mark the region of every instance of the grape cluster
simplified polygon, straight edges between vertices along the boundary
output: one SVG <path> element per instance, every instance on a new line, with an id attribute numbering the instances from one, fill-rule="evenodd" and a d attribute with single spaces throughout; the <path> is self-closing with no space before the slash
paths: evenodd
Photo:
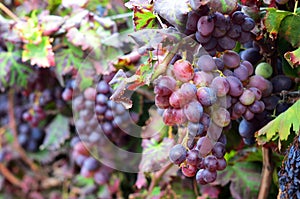
<path id="1" fill-rule="evenodd" d="M 43 129 L 36 127 L 31 128 L 28 124 L 24 123 L 23 123 L 19 125 L 18 130 L 18 141 L 23 148 L 27 151 L 32 152 L 36 152 L 38 151 L 40 146 L 43 142 L 45 135 L 45 131 L 44 133 Z"/>
<path id="2" fill-rule="evenodd" d="M 300 189 L 299 191 L 300 183 L 300 136 L 296 136 L 293 144 L 289 149 L 282 167 L 278 174 L 279 176 L 279 183 L 281 192 L 280 194 L 280 198 L 292 198 L 292 199 L 296 198 L 300 198 Z"/>
<path id="3" fill-rule="evenodd" d="M 237 10 L 230 15 L 223 15 L 222 13 L 218 12 L 209 15 L 209 8 L 206 6 L 201 6 L 199 10 L 195 11 L 191 11 L 188 15 L 185 34 L 190 34 L 195 33 L 195 38 L 205 49 L 212 56 L 216 55 L 216 52 L 222 52 L 226 50 L 232 50 L 236 46 L 236 42 L 245 43 L 251 40 L 251 31 L 255 26 L 254 20 L 246 15 L 241 11 Z"/>
<path id="4" fill-rule="evenodd" d="M 195 67 L 188 60 L 180 59 L 173 64 L 173 76 L 161 76 L 154 81 L 155 104 L 158 108 L 163 110 L 163 120 L 166 125 L 182 125 L 186 126 L 187 132 L 186 136 L 182 144 L 176 145 L 170 152 L 170 160 L 181 167 L 183 174 L 189 177 L 196 176 L 197 181 L 202 184 L 213 182 L 216 178 L 216 171 L 226 168 L 226 162 L 224 158 L 225 151 L 226 137 L 222 133 L 224 128 L 230 128 L 231 120 L 241 120 L 239 126 L 239 132 L 246 144 L 253 144 L 255 131 L 270 120 L 267 116 L 266 107 L 263 99 L 269 97 L 273 90 L 273 86 L 271 82 L 262 76 L 254 74 L 254 67 L 249 61 L 241 60 L 240 55 L 233 50 L 228 50 L 218 57 L 213 57 L 208 54 L 201 55 L 195 62 Z"/>
<path id="5" fill-rule="evenodd" d="M 101 164 L 98 160 L 91 156 L 89 151 L 87 147 L 83 144 L 85 143 L 86 144 L 87 142 L 82 143 L 78 137 L 74 137 L 71 141 L 71 145 L 73 148 L 72 157 L 76 164 L 76 165 L 80 167 L 80 173 L 83 177 L 88 178 L 93 178 L 96 183 L 100 185 L 107 183 L 111 175 L 112 171 L 112 169 L 106 166 Z"/>
<path id="6" fill-rule="evenodd" d="M 97 93 L 95 99 L 95 112 L 101 128 L 104 134 L 114 143 L 118 145 L 129 135 L 123 132 L 128 126 L 131 116 L 126 110 L 124 106 L 120 103 L 117 103 L 109 99 L 111 96 L 113 91 L 109 84 L 108 84 L 111 80 L 114 74 L 114 73 L 104 76 L 97 85 L 96 90 Z"/>

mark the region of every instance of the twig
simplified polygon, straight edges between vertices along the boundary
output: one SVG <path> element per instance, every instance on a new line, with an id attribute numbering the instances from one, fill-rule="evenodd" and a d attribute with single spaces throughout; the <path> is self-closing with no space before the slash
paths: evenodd
<path id="1" fill-rule="evenodd" d="M 9 126 L 13 134 L 14 138 L 14 146 L 16 150 L 17 150 L 21 157 L 30 167 L 33 171 L 37 171 L 38 169 L 38 167 L 27 157 L 26 153 L 22 147 L 20 145 L 17 138 L 18 136 L 17 130 L 16 127 L 16 123 L 14 113 L 14 90 L 12 89 L 10 89 L 8 95 L 8 110 L 9 122 Z"/>
<path id="2" fill-rule="evenodd" d="M 153 174 L 151 181 L 151 184 L 149 185 L 148 194 L 150 194 L 153 190 L 157 183 L 160 179 L 173 165 L 174 164 L 170 163 L 169 164 L 165 166 L 165 167 Z"/>
<path id="3" fill-rule="evenodd" d="M 263 163 L 262 176 L 260 188 L 258 196 L 258 199 L 267 199 L 268 197 L 269 192 L 272 180 L 272 175 L 274 167 L 271 160 L 272 158 L 272 152 L 270 148 L 262 147 Z"/>
<path id="4" fill-rule="evenodd" d="M 20 180 L 13 175 L 1 162 L 0 165 L 0 172 L 5 178 L 6 179 L 12 184 L 16 186 L 21 187 L 22 184 Z"/>
<path id="5" fill-rule="evenodd" d="M 15 21 L 19 21 L 20 19 L 11 11 L 2 3 L 0 3 L 0 9 L 4 12 Z"/>
<path id="6" fill-rule="evenodd" d="M 194 192 L 196 196 L 199 196 L 198 185 L 197 187 L 198 184 L 195 178 L 193 180 L 193 186 Z"/>
<path id="7" fill-rule="evenodd" d="M 52 50 L 55 51 L 59 50 L 61 48 L 66 47 L 66 45 L 62 43 L 60 43 L 58 44 L 54 46 L 53 46 Z"/>

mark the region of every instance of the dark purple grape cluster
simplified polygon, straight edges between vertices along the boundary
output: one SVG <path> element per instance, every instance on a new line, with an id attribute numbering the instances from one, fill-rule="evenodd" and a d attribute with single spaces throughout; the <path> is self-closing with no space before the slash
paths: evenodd
<path id="1" fill-rule="evenodd" d="M 231 50 L 236 47 L 236 42 L 239 42 L 243 44 L 249 42 L 251 39 L 251 31 L 255 26 L 255 21 L 242 12 L 238 10 L 234 12 L 230 15 L 224 15 L 220 12 L 216 12 L 212 14 L 209 14 L 209 8 L 206 6 L 202 6 L 196 11 L 191 11 L 188 15 L 185 33 L 189 35 L 195 33 L 195 38 L 205 49 L 212 56 L 216 55 L 216 52 L 222 52 L 226 50 Z"/>
<path id="2" fill-rule="evenodd" d="M 109 84 L 108 84 L 111 80 L 114 74 L 112 73 L 111 75 L 107 75 L 102 78 L 97 85 L 96 90 L 97 93 L 95 99 L 95 112 L 101 128 L 103 132 L 110 140 L 116 144 L 119 144 L 129 135 L 123 132 L 128 126 L 129 122 L 131 119 L 131 114 L 129 114 L 124 106 L 120 103 L 115 102 L 109 99 L 112 95 L 113 91 Z"/>
<path id="3" fill-rule="evenodd" d="M 45 131 L 44 133 L 43 129 L 36 127 L 31 128 L 27 123 L 21 123 L 18 127 L 18 141 L 21 146 L 27 151 L 32 152 L 36 152 L 38 151 L 40 146 L 43 142 L 45 135 Z"/>
<path id="4" fill-rule="evenodd" d="M 88 178 L 93 178 L 94 180 L 97 184 L 102 185 L 108 182 L 110 177 L 113 170 L 110 168 L 102 164 L 98 160 L 91 156 L 89 149 L 84 145 L 88 143 L 86 142 L 82 142 L 78 137 L 74 137 L 71 141 L 71 144 L 73 148 L 72 157 L 73 160 L 75 161 L 76 165 L 80 167 L 80 173 L 83 177 Z"/>
<path id="5" fill-rule="evenodd" d="M 280 193 L 280 199 L 291 198 L 293 199 L 300 198 L 300 188 L 299 190 L 300 184 L 300 136 L 296 136 L 294 140 L 295 140 L 292 146 L 289 148 L 288 153 L 285 158 L 284 164 L 278 174 L 279 176 L 279 184 L 281 192 Z"/>

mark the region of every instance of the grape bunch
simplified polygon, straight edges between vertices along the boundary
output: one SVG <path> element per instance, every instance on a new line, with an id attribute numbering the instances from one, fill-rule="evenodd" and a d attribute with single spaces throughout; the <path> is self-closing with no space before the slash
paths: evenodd
<path id="1" fill-rule="evenodd" d="M 292 146 L 289 148 L 288 153 L 285 158 L 284 164 L 278 174 L 279 176 L 280 194 L 280 198 L 300 198 L 300 189 L 299 191 L 300 183 L 300 137 L 298 136 L 293 140 L 295 140 Z"/>
<path id="2" fill-rule="evenodd" d="M 89 142 L 84 142 L 84 143 L 78 138 L 80 137 L 74 137 L 71 141 L 71 145 L 73 149 L 72 155 L 72 159 L 75 161 L 76 165 L 80 167 L 80 173 L 83 177 L 88 178 L 93 178 L 96 183 L 100 185 L 102 185 L 108 182 L 112 172 L 112 169 L 106 166 L 101 164 L 98 160 L 91 156 L 91 155 L 87 147 L 88 146 L 84 146 Z"/>
<path id="3" fill-rule="evenodd" d="M 185 33 L 189 35 L 195 33 L 195 38 L 205 49 L 212 56 L 216 55 L 216 52 L 222 52 L 226 50 L 231 50 L 235 48 L 237 41 L 243 44 L 251 41 L 251 31 L 255 26 L 255 21 L 250 17 L 245 14 L 241 11 L 237 10 L 229 15 L 225 15 L 219 12 L 209 14 L 209 8 L 206 6 L 201 6 L 199 10 L 195 11 L 191 11 L 188 15 Z"/>
<path id="4" fill-rule="evenodd" d="M 43 129 L 36 127 L 31 128 L 27 123 L 21 123 L 18 128 L 18 141 L 23 148 L 27 151 L 32 152 L 36 152 L 38 151 L 40 146 L 43 142 L 45 135 L 45 131 L 44 133 Z"/>
<path id="5" fill-rule="evenodd" d="M 95 112 L 101 128 L 104 134 L 113 142 L 118 145 L 122 143 L 122 141 L 128 137 L 128 134 L 124 133 L 128 127 L 131 116 L 127 111 L 124 106 L 120 103 L 115 102 L 109 99 L 111 96 L 113 91 L 109 84 L 108 84 L 111 80 L 115 73 L 111 73 L 110 75 L 106 75 L 101 79 L 97 85 L 96 89 L 95 106 Z"/>
<path id="6" fill-rule="evenodd" d="M 177 125 L 182 125 L 186 127 L 187 133 L 182 143 L 175 146 L 170 152 L 170 160 L 181 167 L 183 174 L 189 177 L 196 176 L 197 181 L 201 184 L 213 182 L 216 178 L 217 174 L 217 170 L 223 170 L 226 166 L 226 162 L 224 158 L 226 141 L 226 137 L 223 133 L 223 128 L 230 128 L 231 120 L 241 120 L 239 124 L 239 132 L 246 144 L 254 144 L 254 133 L 263 125 L 270 120 L 266 115 L 265 109 L 266 107 L 263 99 L 269 97 L 273 90 L 273 86 L 271 82 L 262 76 L 254 73 L 254 66 L 248 61 L 241 59 L 239 54 L 231 50 L 227 50 L 218 57 L 213 57 L 208 54 L 201 55 L 195 62 L 194 66 L 187 60 L 181 58 L 174 62 L 172 70 L 172 75 L 159 76 L 154 82 L 155 103 L 158 108 L 163 110 L 163 120 L 165 124 L 170 126 Z"/>

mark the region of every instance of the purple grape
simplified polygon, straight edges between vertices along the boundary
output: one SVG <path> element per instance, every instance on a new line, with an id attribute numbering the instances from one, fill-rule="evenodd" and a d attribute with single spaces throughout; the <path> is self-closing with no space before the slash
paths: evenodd
<path id="1" fill-rule="evenodd" d="M 169 107 L 170 106 L 169 101 L 169 96 L 164 96 L 156 95 L 155 98 L 155 104 L 158 108 L 165 109 Z"/>
<path id="2" fill-rule="evenodd" d="M 197 96 L 200 103 L 204 106 L 210 106 L 216 102 L 217 100 L 216 92 L 212 89 L 207 87 L 202 87 L 198 88 L 197 92 Z"/>
<path id="3" fill-rule="evenodd" d="M 245 14 L 241 11 L 235 11 L 232 15 L 232 19 L 233 23 L 238 24 L 242 24 L 244 22 L 245 18 Z"/>
<path id="4" fill-rule="evenodd" d="M 255 27 L 255 23 L 253 19 L 249 17 L 246 17 L 244 20 L 244 21 L 241 26 L 242 30 L 246 32 L 250 31 Z"/>
<path id="5" fill-rule="evenodd" d="M 181 168 L 183 174 L 187 177 L 191 177 L 195 176 L 197 171 L 197 167 L 193 165 L 187 164 L 182 167 Z"/>
<path id="6" fill-rule="evenodd" d="M 170 161 L 175 164 L 179 164 L 178 165 L 185 161 L 187 156 L 187 152 L 185 148 L 180 144 L 176 144 L 178 145 L 173 146 L 170 151 L 169 156 Z"/>
<path id="7" fill-rule="evenodd" d="M 208 73 L 203 71 L 197 71 L 194 76 L 193 81 L 196 86 L 202 86 L 200 87 L 207 86 L 205 87 L 209 86 L 214 78 L 212 73 Z"/>
<path id="8" fill-rule="evenodd" d="M 210 55 L 203 55 L 198 59 L 197 64 L 202 71 L 206 72 L 210 72 L 216 69 L 216 65 L 214 60 L 213 59 Z"/>
<path id="9" fill-rule="evenodd" d="M 203 108 L 201 104 L 196 100 L 194 100 L 192 101 L 186 105 L 185 105 L 183 110 L 184 112 L 184 113 L 189 121 L 197 123 L 198 121 L 199 123 L 201 116 L 202 118 L 203 112 Z"/>
<path id="10" fill-rule="evenodd" d="M 198 164 L 201 160 L 199 154 L 200 153 L 196 150 L 195 149 L 191 150 L 187 152 L 187 156 L 186 158 L 187 164 L 194 165 L 194 166 L 198 165 Z"/>
<path id="11" fill-rule="evenodd" d="M 214 20 L 213 20 L 208 16 L 203 16 L 198 20 L 197 27 L 198 31 L 204 36 L 207 36 L 213 32 L 214 26 Z"/>
<path id="12" fill-rule="evenodd" d="M 217 170 L 221 171 L 225 169 L 227 166 L 226 160 L 222 157 L 222 158 L 217 159 Z"/>
<path id="13" fill-rule="evenodd" d="M 154 93 L 161 96 L 168 96 L 174 92 L 176 87 L 176 80 L 173 78 L 169 76 L 161 76 L 154 82 L 155 86 L 154 89 Z"/>
<path id="14" fill-rule="evenodd" d="M 183 59 L 179 60 L 174 63 L 174 67 L 173 71 L 175 76 L 177 80 L 184 82 L 188 82 L 189 81 L 193 78 L 194 74 L 194 70 L 190 62 L 186 60 L 181 60 Z"/>
<path id="15" fill-rule="evenodd" d="M 229 37 L 229 36 L 226 35 L 223 37 L 218 38 L 217 42 L 219 46 L 223 49 L 228 50 L 232 50 L 236 45 L 236 41 Z"/>
<path id="16" fill-rule="evenodd" d="M 217 167 L 217 158 L 213 155 L 208 155 L 208 156 L 204 158 L 204 164 L 205 168 L 212 172 L 216 171 Z"/>
<path id="17" fill-rule="evenodd" d="M 254 93 L 250 90 L 249 89 L 245 89 L 242 94 L 239 98 L 239 100 L 242 104 L 246 106 L 250 105 L 255 101 L 256 97 Z"/>
<path id="18" fill-rule="evenodd" d="M 248 79 L 249 73 L 247 67 L 243 65 L 238 66 L 237 68 L 235 68 L 233 73 L 235 77 L 239 78 L 241 81 L 244 81 Z"/>
<path id="19" fill-rule="evenodd" d="M 229 51 L 225 52 L 222 58 L 223 58 L 224 65 L 229 68 L 237 68 L 240 64 L 240 60 L 241 62 L 239 55 L 240 54 L 238 54 L 234 51 Z"/>
<path id="20" fill-rule="evenodd" d="M 228 75 L 227 80 L 230 86 L 229 95 L 236 97 L 240 96 L 243 92 L 243 85 L 239 79 L 233 76 L 229 76 Z"/>
<path id="21" fill-rule="evenodd" d="M 223 143 L 219 142 L 217 142 L 213 148 L 212 150 L 212 154 L 217 158 L 219 159 L 224 157 L 224 156 L 226 152 L 225 145 Z"/>
<path id="22" fill-rule="evenodd" d="M 215 91 L 218 97 L 221 97 L 226 95 L 229 91 L 230 87 L 228 82 L 226 78 L 225 77 L 221 77 L 219 76 L 215 78 L 214 78 L 211 84 L 211 89 L 212 87 Z"/>
<path id="23" fill-rule="evenodd" d="M 228 32 L 227 31 L 227 36 L 233 39 L 238 39 L 236 38 L 240 37 L 241 33 L 242 29 L 241 31 L 241 26 L 237 24 L 232 24 Z"/>

